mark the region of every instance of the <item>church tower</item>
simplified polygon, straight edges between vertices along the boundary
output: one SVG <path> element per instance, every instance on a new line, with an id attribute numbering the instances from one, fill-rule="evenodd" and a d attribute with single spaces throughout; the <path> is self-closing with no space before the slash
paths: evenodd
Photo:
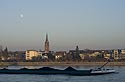
<path id="1" fill-rule="evenodd" d="M 46 34 L 45 46 L 44 49 L 45 47 L 45 53 L 49 53 L 49 43 L 48 38 L 48 34 Z"/>

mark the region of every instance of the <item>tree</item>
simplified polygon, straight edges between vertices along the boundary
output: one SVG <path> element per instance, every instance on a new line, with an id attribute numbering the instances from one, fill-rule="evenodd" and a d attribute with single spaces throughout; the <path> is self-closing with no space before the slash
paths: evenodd
<path id="1" fill-rule="evenodd" d="M 76 52 L 75 56 L 76 60 L 80 61 L 81 59 L 79 49 L 77 45 L 76 47 Z"/>
<path id="2" fill-rule="evenodd" d="M 40 55 L 38 56 L 34 56 L 32 57 L 32 61 L 42 61 L 42 57 Z"/>

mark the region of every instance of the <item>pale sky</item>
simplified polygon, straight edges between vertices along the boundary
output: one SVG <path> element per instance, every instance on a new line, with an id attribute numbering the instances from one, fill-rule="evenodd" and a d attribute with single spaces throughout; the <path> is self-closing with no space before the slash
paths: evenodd
<path id="1" fill-rule="evenodd" d="M 22 50 L 33 49 L 40 50 L 38 49 L 44 50 L 44 45 L 45 37 L 46 33 L 48 33 L 50 44 L 50 49 L 53 50 L 66 50 L 75 49 L 75 46 L 78 45 L 80 49 L 110 49 L 125 48 L 125 0 L 0 0 L 0 43 L 3 47 L 7 46 L 9 50 Z"/>

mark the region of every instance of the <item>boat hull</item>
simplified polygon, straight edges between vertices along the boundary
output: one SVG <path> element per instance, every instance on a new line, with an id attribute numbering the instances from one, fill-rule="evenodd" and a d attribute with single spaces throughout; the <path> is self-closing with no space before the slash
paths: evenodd
<path id="1" fill-rule="evenodd" d="M 69 71 L 59 70 L 55 71 L 57 70 L 52 71 L 48 71 L 38 70 L 0 70 L 0 74 L 34 74 L 47 75 L 53 75 L 58 74 L 63 75 L 61 74 L 66 75 L 76 75 L 80 76 L 85 75 L 90 75 L 90 70 L 86 70 L 76 71 Z"/>
<path id="2" fill-rule="evenodd" d="M 101 75 L 106 74 L 115 73 L 115 70 L 102 70 L 104 71 L 100 70 L 76 70 L 70 67 L 64 70 L 57 69 L 45 67 L 46 68 L 34 69 L 25 69 L 27 68 L 21 69 L 0 69 L 0 74 L 33 74 L 48 75 L 53 75 L 57 74 L 64 75 L 71 75 L 80 76 L 95 75 Z"/>

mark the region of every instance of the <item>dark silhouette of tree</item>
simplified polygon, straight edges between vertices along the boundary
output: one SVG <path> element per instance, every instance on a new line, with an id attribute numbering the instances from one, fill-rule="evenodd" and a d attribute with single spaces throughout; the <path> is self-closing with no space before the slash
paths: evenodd
<path id="1" fill-rule="evenodd" d="M 79 50 L 78 46 L 76 46 L 76 50 L 75 59 L 76 61 L 80 61 L 81 59 Z"/>
<path id="2" fill-rule="evenodd" d="M 32 57 L 32 61 L 36 62 L 41 61 L 42 61 L 42 57 L 40 55 L 38 56 L 34 56 Z"/>

